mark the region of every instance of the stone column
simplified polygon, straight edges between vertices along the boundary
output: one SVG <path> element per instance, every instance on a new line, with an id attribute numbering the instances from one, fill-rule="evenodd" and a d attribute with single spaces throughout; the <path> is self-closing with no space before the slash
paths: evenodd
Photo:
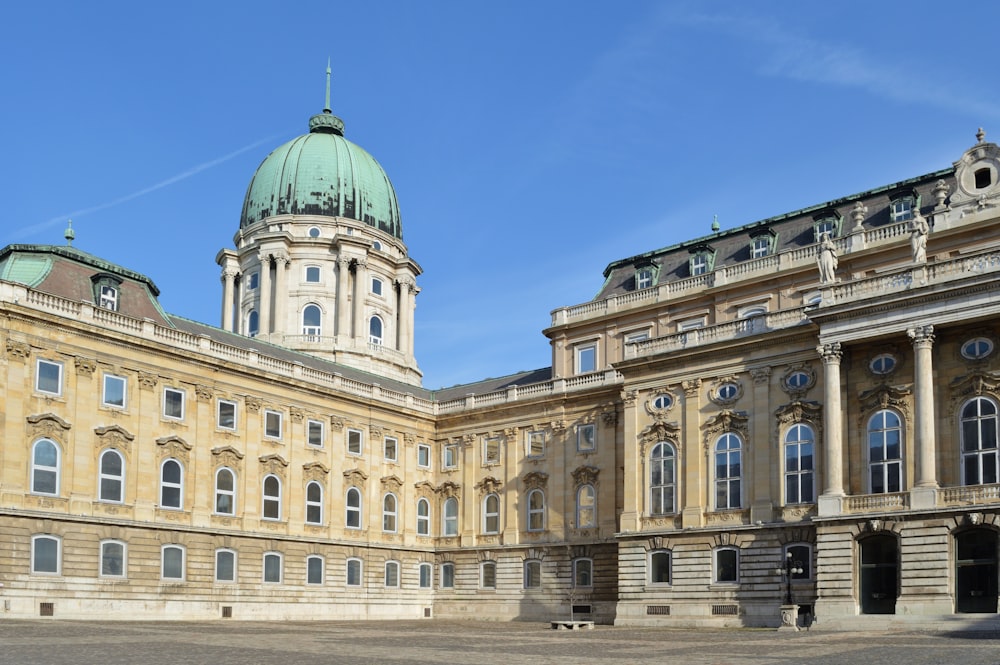
<path id="1" fill-rule="evenodd" d="M 274 331 L 280 335 L 278 342 L 281 343 L 284 335 L 289 333 L 295 334 L 297 329 L 301 334 L 301 328 L 288 325 L 287 316 L 288 284 L 287 271 L 290 261 L 287 255 L 282 254 L 274 256 L 275 264 Z"/>
<path id="2" fill-rule="evenodd" d="M 682 524 L 683 528 L 694 527 L 701 527 L 704 513 L 704 506 L 702 499 L 705 495 L 708 479 L 702 472 L 705 456 L 701 434 L 700 401 L 701 379 L 685 380 L 682 384 L 684 392 L 683 430 L 684 434 L 683 442 L 682 465 L 678 470 L 678 480 L 683 492 L 683 499 L 678 497 L 682 507 Z"/>
<path id="3" fill-rule="evenodd" d="M 271 287 L 270 272 L 271 258 L 270 254 L 261 253 L 259 256 L 260 266 L 260 276 L 258 285 L 259 291 L 259 334 L 266 338 L 271 329 L 270 323 L 271 319 Z"/>
<path id="4" fill-rule="evenodd" d="M 936 476 L 935 428 L 934 409 L 934 397 L 932 363 L 932 350 L 934 338 L 932 326 L 923 326 L 910 329 L 906 332 L 913 342 L 915 362 L 915 418 L 916 480 L 915 489 L 933 489 L 938 487 Z M 933 499 L 933 493 L 927 498 Z"/>
<path id="5" fill-rule="evenodd" d="M 412 293 L 414 285 L 411 279 L 407 277 L 401 277 L 396 283 L 398 290 L 397 308 L 398 318 L 397 341 L 396 347 L 402 354 L 407 354 L 411 344 L 412 309 L 411 305 L 412 297 Z"/>
<path id="6" fill-rule="evenodd" d="M 353 333 L 350 320 L 350 260 L 342 256 L 337 259 L 337 266 L 338 278 L 336 298 L 337 308 L 336 334 L 339 338 L 337 346 L 344 346 Z"/>
<path id="7" fill-rule="evenodd" d="M 367 348 L 368 338 L 368 332 L 364 315 L 364 305 L 369 287 L 368 280 L 367 262 L 364 258 L 355 263 L 355 276 L 353 310 L 353 334 L 355 339 L 362 348 Z M 387 332 L 383 328 L 383 335 Z"/>
<path id="8" fill-rule="evenodd" d="M 823 405 L 824 445 L 823 465 L 825 470 L 823 491 L 819 499 L 819 515 L 833 515 L 842 513 L 841 499 L 844 495 L 843 482 L 842 417 L 840 365 L 842 356 L 840 343 L 829 343 L 816 347 L 824 362 L 824 401 Z"/>
<path id="9" fill-rule="evenodd" d="M 233 332 L 234 312 L 235 307 L 234 298 L 234 280 L 238 272 L 232 269 L 225 269 L 222 274 L 223 288 L 221 319 L 221 323 L 222 329 L 229 332 Z"/>

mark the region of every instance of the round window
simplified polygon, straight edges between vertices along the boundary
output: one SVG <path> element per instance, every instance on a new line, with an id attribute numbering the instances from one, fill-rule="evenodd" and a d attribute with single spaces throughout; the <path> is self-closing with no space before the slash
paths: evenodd
<path id="1" fill-rule="evenodd" d="M 671 407 L 673 402 L 672 398 L 668 395 L 662 394 L 655 397 L 652 402 L 653 408 L 661 410 L 667 409 Z"/>
<path id="2" fill-rule="evenodd" d="M 808 386 L 810 382 L 810 377 L 806 372 L 800 371 L 796 371 L 787 376 L 786 383 L 790 388 L 804 388 Z"/>
<path id="3" fill-rule="evenodd" d="M 377 251 L 381 251 L 382 249 L 382 244 L 378 241 L 374 241 L 373 246 L 373 248 Z"/>
<path id="4" fill-rule="evenodd" d="M 309 237 L 314 238 L 318 238 L 320 235 L 320 230 L 319 228 L 314 226 L 309 228 L 308 233 Z"/>
<path id="5" fill-rule="evenodd" d="M 881 354 L 872 359 L 870 366 L 872 373 L 879 375 L 885 375 L 890 373 L 896 368 L 896 360 L 894 356 L 890 354 Z"/>
<path id="6" fill-rule="evenodd" d="M 737 397 L 739 390 L 738 386 L 734 383 L 728 382 L 720 385 L 717 390 L 718 397 L 723 400 L 731 400 Z"/>
<path id="7" fill-rule="evenodd" d="M 968 359 L 981 359 L 986 357 L 992 353 L 993 349 L 993 343 L 988 339 L 980 337 L 972 339 L 964 343 L 961 350 L 962 355 Z"/>

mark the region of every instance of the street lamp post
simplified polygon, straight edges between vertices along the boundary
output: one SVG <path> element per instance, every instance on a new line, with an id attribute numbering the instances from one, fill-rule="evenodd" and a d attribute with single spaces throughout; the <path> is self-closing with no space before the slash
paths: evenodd
<path id="1" fill-rule="evenodd" d="M 785 601 L 781 608 L 781 625 L 778 629 L 793 630 L 798 630 L 797 623 L 798 607 L 793 603 L 791 589 L 791 585 L 793 576 L 804 572 L 801 562 L 793 560 L 793 556 L 791 551 L 786 551 L 786 555 L 782 566 L 775 568 L 775 574 L 784 578 L 786 585 Z"/>

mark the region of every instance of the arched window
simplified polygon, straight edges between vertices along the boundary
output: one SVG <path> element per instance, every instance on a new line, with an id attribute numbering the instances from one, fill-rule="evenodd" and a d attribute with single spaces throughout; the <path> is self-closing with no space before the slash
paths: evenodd
<path id="1" fill-rule="evenodd" d="M 587 558 L 578 558 L 573 561 L 573 586 L 577 588 L 582 587 L 593 587 L 593 563 L 591 559 Z"/>
<path id="2" fill-rule="evenodd" d="M 383 505 L 382 516 L 383 518 L 382 531 L 392 533 L 396 532 L 397 514 L 397 497 L 391 493 L 387 493 L 383 498 Z"/>
<path id="3" fill-rule="evenodd" d="M 58 447 L 52 440 L 42 439 L 35 443 L 32 449 L 32 455 L 31 492 L 37 494 L 58 495 L 60 484 L 60 451 Z"/>
<path id="4" fill-rule="evenodd" d="M 346 562 L 346 582 L 347 586 L 362 586 L 362 563 L 361 559 L 355 558 L 349 558 Z"/>
<path id="5" fill-rule="evenodd" d="M 734 547 L 719 547 L 714 552 L 714 581 L 717 583 L 732 583 L 734 584 L 739 582 L 739 561 L 738 550 Z"/>
<path id="6" fill-rule="evenodd" d="M 784 439 L 784 454 L 785 500 L 785 504 L 810 503 L 814 501 L 814 453 L 815 435 L 813 429 L 809 425 L 800 423 L 792 426 L 786 433 Z"/>
<path id="7" fill-rule="evenodd" d="M 961 413 L 961 428 L 963 479 L 963 485 L 993 484 L 998 482 L 998 428 L 997 405 L 990 399 L 979 397 L 965 403 Z"/>
<path id="8" fill-rule="evenodd" d="M 418 567 L 419 577 L 419 588 L 426 589 L 432 588 L 432 564 L 424 562 L 426 563 L 420 563 Z"/>
<path id="9" fill-rule="evenodd" d="M 303 319 L 303 335 L 309 337 L 318 337 L 322 335 L 322 313 L 319 307 L 314 304 L 309 304 L 303 310 L 302 321 Z"/>
<path id="10" fill-rule="evenodd" d="M 237 555 L 235 551 L 230 549 L 217 549 L 215 553 L 215 582 L 231 583 L 236 581 L 236 560 Z"/>
<path id="11" fill-rule="evenodd" d="M 371 344 L 378 345 L 382 345 L 383 341 L 383 324 L 382 319 L 376 315 L 371 317 L 369 327 L 369 340 Z"/>
<path id="12" fill-rule="evenodd" d="M 500 501 L 498 495 L 490 493 L 484 498 L 483 505 L 483 533 L 488 534 L 495 534 L 499 532 L 499 523 Z"/>
<path id="13" fill-rule="evenodd" d="M 442 588 L 454 588 L 454 563 L 450 562 L 441 563 L 440 569 L 439 586 Z"/>
<path id="14" fill-rule="evenodd" d="M 676 457 L 674 448 L 670 443 L 660 442 L 653 447 L 650 457 L 650 514 L 655 515 L 671 514 L 675 512 L 675 465 Z"/>
<path id="15" fill-rule="evenodd" d="M 324 572 L 324 561 L 323 557 L 316 555 L 306 557 L 306 564 L 307 574 L 306 583 L 312 585 L 319 585 L 323 584 Z"/>
<path id="16" fill-rule="evenodd" d="M 577 528 L 590 528 L 596 526 L 596 496 L 594 487 L 588 483 L 579 487 L 577 491 L 576 502 L 576 524 Z"/>
<path id="17" fill-rule="evenodd" d="M 483 561 L 480 565 L 480 587 L 486 589 L 496 589 L 496 563 L 493 561 Z"/>
<path id="18" fill-rule="evenodd" d="M 32 548 L 31 569 L 31 574 L 52 574 L 57 575 L 61 573 L 61 539 L 55 536 L 47 535 L 34 535 L 31 541 Z"/>
<path id="19" fill-rule="evenodd" d="M 117 450 L 106 450 L 100 455 L 99 472 L 99 500 L 111 502 L 122 502 L 124 485 L 124 465 L 123 458 Z"/>
<path id="20" fill-rule="evenodd" d="M 443 526 L 443 536 L 458 536 L 458 500 L 453 497 L 448 499 L 444 503 Z"/>
<path id="21" fill-rule="evenodd" d="M 544 492 L 539 489 L 535 489 L 528 493 L 527 507 L 528 531 L 540 531 L 544 530 L 545 524 L 545 499 Z"/>
<path id="22" fill-rule="evenodd" d="M 902 492 L 902 430 L 900 418 L 894 411 L 880 410 L 869 419 L 867 428 L 870 490 L 871 494 L 886 493 Z"/>
<path id="23" fill-rule="evenodd" d="M 671 584 L 671 553 L 668 549 L 650 552 L 650 584 Z"/>
<path id="24" fill-rule="evenodd" d="M 384 585 L 387 587 L 399 587 L 400 583 L 399 578 L 399 563 L 395 561 L 387 561 L 385 564 L 385 568 Z"/>
<path id="25" fill-rule="evenodd" d="M 215 481 L 215 512 L 219 514 L 230 515 L 235 515 L 235 475 L 233 471 L 227 468 L 223 467 L 217 470 Z"/>
<path id="26" fill-rule="evenodd" d="M 259 313 L 255 310 L 251 310 L 248 315 L 247 322 L 247 335 L 250 337 L 256 337 L 259 333 Z"/>
<path id="27" fill-rule="evenodd" d="M 263 559 L 263 582 L 268 583 L 281 583 L 283 578 L 283 555 L 278 552 L 265 552 Z"/>
<path id="28" fill-rule="evenodd" d="M 725 433 L 715 443 L 715 476 L 716 510 L 736 509 L 741 507 L 741 475 L 742 441 L 740 437 L 733 433 Z"/>
<path id="29" fill-rule="evenodd" d="M 361 529 L 361 493 L 357 488 L 353 487 L 347 491 L 346 498 L 346 528 Z"/>
<path id="30" fill-rule="evenodd" d="M 322 524 L 323 520 L 323 489 L 321 483 L 314 481 L 310 481 L 306 487 L 306 522 L 312 524 Z"/>
<path id="31" fill-rule="evenodd" d="M 525 589 L 535 589 L 541 587 L 541 561 L 536 559 L 532 559 L 524 561 L 524 577 L 523 584 Z"/>
<path id="32" fill-rule="evenodd" d="M 99 568 L 101 577 L 117 577 L 121 578 L 126 576 L 126 546 L 124 542 L 116 540 L 105 540 L 100 543 L 100 566 Z"/>
<path id="33" fill-rule="evenodd" d="M 262 514 L 264 519 L 273 520 L 277 520 L 281 519 L 281 482 L 279 478 L 273 474 L 265 476 L 263 483 L 263 506 Z"/>
<path id="34" fill-rule="evenodd" d="M 428 536 L 430 529 L 430 504 L 427 499 L 422 498 L 417 501 L 416 510 L 416 527 L 418 535 Z"/>
<path id="35" fill-rule="evenodd" d="M 160 508 L 182 509 L 182 475 L 183 471 L 181 465 L 177 460 L 171 459 L 167 459 L 161 465 L 160 488 Z"/>
<path id="36" fill-rule="evenodd" d="M 161 549 L 161 578 L 165 580 L 180 581 L 184 580 L 185 576 L 185 550 L 183 546 L 177 545 L 163 545 Z"/>

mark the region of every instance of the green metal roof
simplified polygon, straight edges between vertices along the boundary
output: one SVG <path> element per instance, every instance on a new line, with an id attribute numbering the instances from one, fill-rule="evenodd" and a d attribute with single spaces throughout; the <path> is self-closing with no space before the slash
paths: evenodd
<path id="1" fill-rule="evenodd" d="M 241 217 L 241 229 L 274 215 L 289 214 L 309 214 L 353 219 L 402 239 L 402 229 L 396 194 L 386 173 L 374 158 L 362 148 L 344 138 L 342 121 L 326 110 L 310 119 L 310 132 L 283 144 L 268 155 L 258 168 L 247 190 Z"/>

